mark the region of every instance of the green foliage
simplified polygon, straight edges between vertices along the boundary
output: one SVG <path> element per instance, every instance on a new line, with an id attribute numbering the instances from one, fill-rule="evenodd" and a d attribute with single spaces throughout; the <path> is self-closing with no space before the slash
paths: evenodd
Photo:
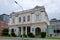
<path id="1" fill-rule="evenodd" d="M 24 33 L 23 36 L 26 37 L 28 36 Z"/>
<path id="2" fill-rule="evenodd" d="M 10 34 L 7 35 L 10 37 Z"/>
<path id="3" fill-rule="evenodd" d="M 11 32 L 11 34 L 13 37 L 17 37 L 16 36 L 14 32 Z"/>
<path id="4" fill-rule="evenodd" d="M 28 33 L 28 37 L 30 37 L 34 38 L 36 36 L 32 33 Z"/>
<path id="5" fill-rule="evenodd" d="M 8 36 L 8 29 L 3 29 L 3 34 L 2 32 L 3 36 Z"/>
<path id="6" fill-rule="evenodd" d="M 41 38 L 45 38 L 46 36 L 46 32 L 41 32 Z"/>
<path id="7" fill-rule="evenodd" d="M 21 33 L 20 35 L 19 33 L 19 37 L 22 37 Z"/>

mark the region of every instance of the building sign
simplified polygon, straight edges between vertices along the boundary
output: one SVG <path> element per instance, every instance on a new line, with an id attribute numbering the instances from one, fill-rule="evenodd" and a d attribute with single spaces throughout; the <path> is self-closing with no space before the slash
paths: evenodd
<path id="1" fill-rule="evenodd" d="M 32 28 L 32 32 L 34 32 L 34 28 Z"/>

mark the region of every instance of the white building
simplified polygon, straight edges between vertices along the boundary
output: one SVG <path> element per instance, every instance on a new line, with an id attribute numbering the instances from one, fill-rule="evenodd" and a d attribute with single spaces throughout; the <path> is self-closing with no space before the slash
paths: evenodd
<path id="1" fill-rule="evenodd" d="M 55 18 L 54 18 L 50 20 L 50 27 L 52 28 L 47 28 L 51 30 L 47 30 L 50 32 L 48 32 L 50 36 L 53 36 L 60 37 L 60 20 L 59 20 Z"/>
<path id="2" fill-rule="evenodd" d="M 10 33 L 14 31 L 16 35 L 21 34 L 21 36 L 24 32 L 26 35 L 30 32 L 31 32 L 35 35 L 40 35 L 40 32 L 48 32 L 46 31 L 48 24 L 49 26 L 49 22 L 47 14 L 45 10 L 44 6 L 36 6 L 35 8 L 31 9 L 18 12 L 14 12 L 10 14 L 11 18 L 10 17 L 9 28 L 9 34 L 12 34 Z"/>

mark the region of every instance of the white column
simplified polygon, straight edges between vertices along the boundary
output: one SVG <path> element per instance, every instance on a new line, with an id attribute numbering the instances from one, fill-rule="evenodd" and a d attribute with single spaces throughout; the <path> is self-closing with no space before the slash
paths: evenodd
<path id="1" fill-rule="evenodd" d="M 9 34 L 11 34 L 11 29 L 9 27 Z"/>
<path id="2" fill-rule="evenodd" d="M 21 27 L 21 35 L 23 35 L 23 27 Z"/>
<path id="3" fill-rule="evenodd" d="M 17 37 L 19 34 L 19 28 L 15 28 L 17 33 Z"/>
<path id="4" fill-rule="evenodd" d="M 27 25 L 26 27 L 26 32 L 25 30 L 27 36 Z"/>

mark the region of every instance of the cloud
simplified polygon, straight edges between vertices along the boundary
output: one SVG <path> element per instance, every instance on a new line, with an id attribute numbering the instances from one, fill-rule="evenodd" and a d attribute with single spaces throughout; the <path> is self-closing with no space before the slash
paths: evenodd
<path id="1" fill-rule="evenodd" d="M 59 2 L 60 4 L 60 0 L 49 0 L 51 1 L 48 0 L 48 2 L 49 3 L 45 4 L 46 10 L 50 19 L 52 18 L 56 18 L 60 19 L 60 15 L 59 17 L 60 14 L 60 10 L 59 12 L 60 6 Z"/>
<path id="2" fill-rule="evenodd" d="M 18 11 L 22 10 L 21 7 L 20 7 L 16 4 L 13 2 L 16 1 L 22 6 L 24 10 L 27 10 L 32 8 L 36 6 L 37 5 L 41 5 L 39 6 L 44 5 L 48 15 L 50 19 L 56 17 L 56 18 L 60 18 L 60 0 L 0 0 L 0 14 L 4 13 L 9 14 L 14 11 Z"/>

